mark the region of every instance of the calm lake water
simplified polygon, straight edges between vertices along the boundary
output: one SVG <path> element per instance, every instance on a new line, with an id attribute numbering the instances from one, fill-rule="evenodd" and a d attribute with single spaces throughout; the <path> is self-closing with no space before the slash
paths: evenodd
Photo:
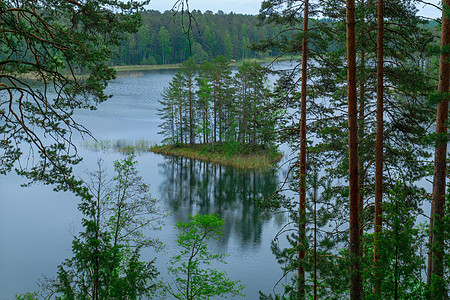
<path id="1" fill-rule="evenodd" d="M 189 214 L 217 213 L 225 219 L 224 233 L 220 240 L 210 244 L 212 252 L 229 254 L 226 265 L 212 266 L 227 272 L 233 280 L 240 279 L 245 286 L 245 299 L 257 299 L 259 290 L 269 293 L 281 276 L 281 270 L 270 250 L 271 240 L 286 221 L 283 214 L 261 214 L 253 199 L 271 192 L 282 176 L 279 170 L 266 172 L 244 171 L 187 159 L 174 159 L 151 153 L 142 153 L 137 156 L 139 170 L 143 178 L 150 186 L 152 196 L 160 200 L 162 206 L 173 213 L 166 220 L 162 231 L 150 233 L 155 237 L 159 237 L 167 246 L 161 254 L 150 250 L 143 252 L 142 260 L 150 260 L 156 257 L 157 265 L 162 277 L 166 277 L 165 270 L 167 260 L 178 252 L 175 242 L 177 232 L 173 229 L 176 222 L 186 220 Z M 72 257 L 71 244 L 74 235 L 80 231 L 81 214 L 77 210 L 78 199 L 71 193 L 53 192 L 50 186 L 34 185 L 26 188 L 20 186 L 25 180 L 13 174 L 0 177 L 0 300 L 14 299 L 14 294 L 38 290 L 36 282 L 43 275 L 51 277 L 56 275 L 57 266 L 66 258 Z M 105 103 L 100 104 L 97 111 L 81 111 L 76 114 L 76 119 L 88 128 L 98 140 L 124 139 L 131 140 L 145 139 L 153 143 L 159 143 L 163 137 L 157 134 L 160 121 L 157 112 L 160 94 L 176 72 L 172 69 L 125 74 L 110 84 L 107 91 L 114 96 Z M 109 175 L 113 173 L 113 161 L 124 156 L 113 152 L 96 152 L 82 147 L 83 139 L 79 136 L 75 142 L 79 147 L 79 153 L 84 159 L 74 172 L 82 178 L 86 169 L 95 170 L 97 159 L 102 158 Z"/>

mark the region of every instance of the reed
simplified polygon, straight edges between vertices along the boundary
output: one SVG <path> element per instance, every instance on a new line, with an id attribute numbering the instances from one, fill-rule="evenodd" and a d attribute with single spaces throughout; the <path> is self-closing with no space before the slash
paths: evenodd
<path id="1" fill-rule="evenodd" d="M 85 140 L 82 144 L 83 147 L 92 151 L 100 152 L 122 152 L 126 154 L 137 152 L 144 152 L 149 151 L 150 147 L 151 147 L 149 141 L 141 139 L 142 140 L 136 140 L 132 141 L 123 139 L 118 139 L 116 140 Z"/>

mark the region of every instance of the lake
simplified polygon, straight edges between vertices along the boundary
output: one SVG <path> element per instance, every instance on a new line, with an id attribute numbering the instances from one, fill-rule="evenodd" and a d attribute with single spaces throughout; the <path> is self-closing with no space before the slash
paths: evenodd
<path id="1" fill-rule="evenodd" d="M 142 260 L 147 261 L 155 258 L 162 277 L 167 277 L 165 270 L 167 260 L 178 252 L 175 242 L 177 231 L 173 230 L 176 222 L 186 220 L 189 214 L 217 213 L 226 220 L 223 236 L 210 244 L 212 252 L 228 254 L 227 264 L 212 265 L 218 269 L 226 271 L 232 280 L 241 280 L 246 287 L 243 292 L 247 299 L 257 299 L 259 291 L 269 293 L 282 274 L 280 268 L 270 250 L 270 243 L 278 231 L 287 222 L 284 214 L 262 214 L 255 203 L 254 198 L 271 192 L 282 177 L 280 169 L 266 172 L 237 170 L 232 168 L 181 158 L 170 158 L 151 153 L 140 153 L 137 157 L 139 171 L 145 182 L 149 184 L 152 196 L 160 200 L 163 207 L 173 213 L 166 220 L 162 231 L 151 232 L 152 237 L 159 237 L 167 247 L 160 254 L 148 249 L 143 253 Z M 52 277 L 56 275 L 57 266 L 66 258 L 71 258 L 71 243 L 74 235 L 81 230 L 81 215 L 77 209 L 78 200 L 73 194 L 65 192 L 54 192 L 51 187 L 37 184 L 27 187 L 20 186 L 25 180 L 12 173 L 0 178 L 0 241 L 0 300 L 14 299 L 14 294 L 34 291 L 38 289 L 36 282 L 42 275 Z M 158 135 L 160 121 L 157 112 L 161 92 L 175 74 L 176 70 L 155 70 L 143 72 L 132 72 L 123 74 L 109 85 L 107 92 L 114 97 L 99 105 L 97 111 L 78 111 L 74 118 L 87 127 L 98 140 L 147 140 L 152 144 L 161 142 L 162 136 Z M 109 175 L 113 175 L 113 161 L 122 158 L 122 154 L 111 151 L 94 151 L 83 147 L 84 141 L 80 136 L 74 140 L 78 148 L 80 156 L 84 158 L 83 162 L 75 168 L 75 174 L 86 179 L 85 170 L 95 170 L 97 159 L 103 159 Z"/>

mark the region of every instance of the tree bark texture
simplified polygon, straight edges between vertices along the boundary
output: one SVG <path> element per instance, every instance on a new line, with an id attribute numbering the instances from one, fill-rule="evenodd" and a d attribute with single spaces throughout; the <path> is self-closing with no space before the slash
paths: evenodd
<path id="1" fill-rule="evenodd" d="M 355 0 L 346 0 L 347 57 L 348 77 L 348 112 L 349 134 L 349 189 L 350 195 L 349 199 L 350 205 L 350 253 L 352 261 L 350 273 L 351 277 L 351 284 L 350 297 L 352 300 L 361 299 L 362 295 L 362 290 L 360 266 L 360 225 L 359 202 L 358 157 L 358 128 L 357 124 L 358 114 L 357 103 L 356 58 L 356 44 L 355 21 Z"/>
<path id="2" fill-rule="evenodd" d="M 303 261 L 305 256 L 306 220 L 306 143 L 306 113 L 307 91 L 307 69 L 308 47 L 308 41 L 307 36 L 308 28 L 309 0 L 305 0 L 304 13 L 303 35 L 302 42 L 302 72 L 301 95 L 301 113 L 300 136 L 300 177 L 299 200 L 299 237 L 300 249 L 298 254 L 299 258 L 298 279 L 299 277 L 298 298 L 301 299 L 305 299 L 305 271 L 303 265 Z"/>
<path id="3" fill-rule="evenodd" d="M 444 48 L 450 46 L 450 23 L 446 12 L 450 7 L 450 0 L 443 0 L 442 30 L 441 35 L 441 52 L 439 74 L 439 81 L 438 90 L 444 99 L 439 103 L 437 111 L 436 130 L 437 136 L 435 150 L 435 156 L 433 182 L 432 203 L 430 225 L 430 242 L 431 248 L 428 255 L 428 263 L 427 282 L 429 286 L 432 281 L 432 276 L 434 275 L 442 278 L 443 274 L 443 253 L 439 252 L 439 248 L 443 249 L 443 241 L 438 232 L 434 232 L 435 225 L 439 219 L 444 217 L 445 196 L 446 172 L 447 142 L 442 140 L 442 137 L 447 135 L 448 108 L 449 102 L 448 97 L 450 76 L 449 51 Z"/>
<path id="4" fill-rule="evenodd" d="M 374 253 L 375 275 L 376 280 L 374 288 L 374 293 L 376 298 L 380 296 L 382 282 L 380 260 L 380 246 L 379 237 L 382 231 L 382 208 L 383 186 L 383 163 L 384 159 L 383 152 L 383 140 L 384 130 L 383 126 L 384 102 L 384 49 L 384 0 L 378 0 L 378 25 L 377 48 L 377 99 L 376 122 L 375 172 L 375 202 L 374 231 L 375 235 L 374 248 Z"/>

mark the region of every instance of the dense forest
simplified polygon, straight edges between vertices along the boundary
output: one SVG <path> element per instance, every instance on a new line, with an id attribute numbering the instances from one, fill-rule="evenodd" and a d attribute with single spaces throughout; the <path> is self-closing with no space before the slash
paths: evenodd
<path id="1" fill-rule="evenodd" d="M 118 49 L 118 57 L 112 61 L 115 65 L 166 64 L 180 63 L 192 57 L 198 63 L 208 59 L 212 59 L 219 55 L 235 60 L 277 55 L 278 51 L 270 51 L 263 53 L 250 50 L 249 47 L 252 43 L 256 43 L 260 40 L 271 38 L 280 32 L 281 25 L 266 25 L 258 26 L 260 23 L 256 16 L 230 13 L 226 14 L 221 11 L 214 13 L 210 11 L 203 12 L 196 10 L 191 11 L 192 20 L 189 25 L 186 17 L 179 13 L 175 14 L 170 11 L 162 12 L 151 10 L 147 10 L 142 13 L 142 25 L 136 33 L 127 35 L 126 39 Z M 190 25 L 192 30 L 188 30 Z"/>

